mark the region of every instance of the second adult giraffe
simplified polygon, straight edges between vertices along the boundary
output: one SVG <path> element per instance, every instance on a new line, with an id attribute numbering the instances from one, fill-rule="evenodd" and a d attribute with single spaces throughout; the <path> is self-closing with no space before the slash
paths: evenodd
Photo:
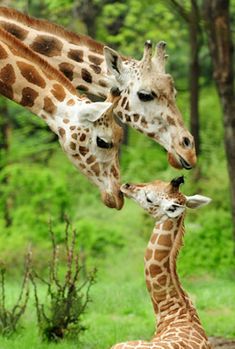
<path id="1" fill-rule="evenodd" d="M 120 191 L 120 179 L 118 153 L 122 135 L 122 128 L 115 123 L 112 114 L 112 103 L 108 102 L 91 103 L 89 99 L 79 96 L 75 88 L 63 75 L 11 34 L 0 28 L 0 94 L 16 102 L 44 120 L 53 132 L 58 136 L 60 144 L 72 163 L 100 189 L 104 203 L 110 207 L 120 209 L 123 204 L 123 197 Z"/>
<path id="2" fill-rule="evenodd" d="M 98 96 L 106 97 L 111 87 L 116 84 L 122 92 L 118 103 L 114 108 L 114 112 L 120 120 L 148 136 L 163 146 L 168 151 L 168 159 L 171 165 L 177 168 L 191 169 L 196 163 L 195 147 L 193 138 L 184 126 L 181 114 L 176 106 L 174 85 L 172 77 L 165 73 L 165 44 L 160 41 L 154 55 L 152 55 L 152 45 L 148 40 L 145 44 L 144 54 L 142 60 L 128 59 L 122 57 L 115 51 L 85 36 L 72 33 L 57 25 L 45 21 L 32 18 L 13 9 L 5 8 L 0 8 L 0 25 L 27 45 L 33 50 L 42 55 L 52 64 L 65 74 L 75 87 Z"/>

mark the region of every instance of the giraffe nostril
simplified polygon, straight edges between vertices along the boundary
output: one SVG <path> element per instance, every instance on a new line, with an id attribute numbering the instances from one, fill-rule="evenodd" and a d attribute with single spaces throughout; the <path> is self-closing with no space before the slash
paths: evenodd
<path id="1" fill-rule="evenodd" d="M 183 140 L 183 144 L 185 147 L 189 147 L 191 144 L 190 139 L 188 137 L 184 137 Z"/>

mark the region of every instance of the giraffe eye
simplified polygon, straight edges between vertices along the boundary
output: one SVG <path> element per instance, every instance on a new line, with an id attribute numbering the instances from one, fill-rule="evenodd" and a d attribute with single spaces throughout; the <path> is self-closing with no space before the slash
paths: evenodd
<path id="1" fill-rule="evenodd" d="M 96 141 L 98 147 L 100 148 L 107 149 L 111 149 L 113 147 L 113 143 L 111 142 L 109 143 L 104 140 L 101 138 L 97 136 Z"/>
<path id="2" fill-rule="evenodd" d="M 138 90 L 137 94 L 140 100 L 144 102 L 150 101 L 154 99 L 155 98 L 154 93 L 143 90 L 139 91 Z"/>
<path id="3" fill-rule="evenodd" d="M 152 199 L 151 201 L 146 195 L 146 199 L 148 203 L 153 203 Z"/>

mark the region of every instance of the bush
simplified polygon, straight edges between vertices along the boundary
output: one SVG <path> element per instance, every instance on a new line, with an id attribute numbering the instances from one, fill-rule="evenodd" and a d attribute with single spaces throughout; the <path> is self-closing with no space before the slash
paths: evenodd
<path id="1" fill-rule="evenodd" d="M 31 274 L 31 278 L 34 288 L 35 300 L 37 312 L 38 326 L 43 339 L 50 341 L 56 341 L 65 338 L 69 339 L 74 338 L 78 339 L 80 334 L 85 328 L 82 324 L 81 318 L 84 313 L 88 303 L 90 300 L 89 295 L 90 287 L 94 284 L 95 270 L 81 282 L 81 270 L 79 256 L 75 249 L 76 243 L 76 231 L 72 232 L 71 242 L 69 235 L 69 222 L 67 221 L 65 230 L 66 238 L 65 237 L 66 259 L 67 264 L 65 274 L 62 281 L 58 263 L 59 259 L 59 247 L 56 243 L 53 230 L 50 228 L 52 247 L 52 256 L 49 271 L 49 275 L 47 280 L 39 275 L 35 272 Z M 47 304 L 40 303 L 37 287 L 38 280 L 47 286 L 49 300 Z"/>

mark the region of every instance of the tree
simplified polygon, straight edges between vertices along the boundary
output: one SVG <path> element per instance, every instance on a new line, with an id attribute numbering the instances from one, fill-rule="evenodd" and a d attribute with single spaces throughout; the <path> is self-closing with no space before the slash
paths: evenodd
<path id="1" fill-rule="evenodd" d="M 199 56 L 201 44 L 200 14 L 198 0 L 190 0 L 191 5 L 188 11 L 181 3 L 176 0 L 167 0 L 168 5 L 174 9 L 186 23 L 189 29 L 190 58 L 189 67 L 189 79 L 190 101 L 190 125 L 191 131 L 195 141 L 196 153 L 199 154 L 200 152 L 200 129 L 199 106 L 199 96 L 200 88 L 199 84 L 200 72 L 200 67 Z"/>
<path id="2" fill-rule="evenodd" d="M 224 138 L 227 161 L 231 190 L 232 213 L 233 225 L 233 236 L 235 241 L 235 112 L 234 65 L 234 49 L 232 39 L 232 32 L 230 26 L 230 0 L 204 0 L 203 14 L 208 35 L 209 48 L 213 65 L 213 76 L 216 83 L 217 90 L 219 95 L 223 112 L 224 128 Z"/>

